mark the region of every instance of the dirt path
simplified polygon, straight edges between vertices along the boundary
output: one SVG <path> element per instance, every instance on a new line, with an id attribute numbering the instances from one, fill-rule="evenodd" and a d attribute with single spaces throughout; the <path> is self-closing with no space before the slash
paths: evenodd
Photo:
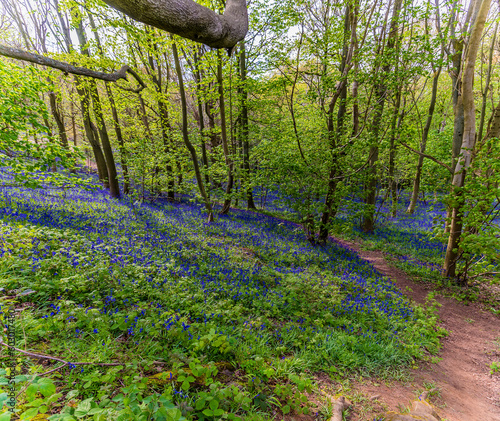
<path id="1" fill-rule="evenodd" d="M 449 421 L 500 421 L 500 374 L 490 375 L 489 365 L 494 361 L 500 361 L 500 343 L 494 340 L 500 341 L 500 319 L 492 314 L 484 311 L 475 305 L 465 305 L 453 299 L 437 296 L 437 300 L 442 306 L 439 311 L 443 327 L 450 332 L 448 337 L 443 339 L 443 347 L 439 355 L 443 359 L 436 364 L 424 363 L 414 374 L 414 381 L 409 385 L 400 384 L 382 385 L 369 384 L 359 385 L 361 391 L 369 396 L 381 395 L 378 400 L 384 402 L 392 410 L 396 410 L 398 405 L 405 406 L 415 397 L 415 391 L 425 383 L 433 383 L 440 392 L 440 398 L 435 400 L 440 416 Z M 404 272 L 392 266 L 384 257 L 383 252 L 362 250 L 357 244 L 337 241 L 358 253 L 360 257 L 368 261 L 380 272 L 391 279 L 402 292 L 421 305 L 432 288 L 412 281 Z"/>

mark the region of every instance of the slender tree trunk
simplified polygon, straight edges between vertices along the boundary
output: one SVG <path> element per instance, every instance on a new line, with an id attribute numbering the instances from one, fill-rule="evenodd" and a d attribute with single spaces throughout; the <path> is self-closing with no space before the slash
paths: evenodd
<path id="1" fill-rule="evenodd" d="M 129 194 L 130 184 L 127 160 L 127 153 L 120 124 L 116 106 L 111 88 L 108 83 L 105 83 L 106 90 L 108 98 L 110 102 L 114 124 L 114 128 L 117 138 L 120 149 L 121 166 L 123 171 L 124 183 L 123 190 L 124 194 Z"/>
<path id="2" fill-rule="evenodd" d="M 97 130 L 93 124 L 90 117 L 90 96 L 85 88 L 81 87 L 80 82 L 76 76 L 75 79 L 75 83 L 78 94 L 80 98 L 81 108 L 85 132 L 93 151 L 100 181 L 104 184 L 106 188 L 109 186 L 108 181 L 108 175 L 106 162 L 97 136 Z"/>
<path id="3" fill-rule="evenodd" d="M 105 156 L 106 160 L 109 182 L 110 196 L 113 198 L 120 198 L 120 191 L 118 178 L 114 158 L 110 141 L 105 123 L 98 91 L 97 84 L 93 79 L 90 84 L 90 88 L 94 111 L 97 123 L 97 128 L 101 139 L 103 152 Z"/>
<path id="4" fill-rule="evenodd" d="M 123 189 L 125 194 L 129 194 L 129 178 L 127 160 L 127 156 L 120 124 L 116 105 L 110 84 L 105 81 L 105 87 L 108 99 L 110 103 L 113 118 L 114 128 L 120 149 L 121 166 L 122 168 L 124 180 L 124 185 Z M 100 55 L 104 58 L 104 53 L 98 32 L 97 31 L 92 14 L 89 12 L 88 14 L 91 27 L 95 37 Z"/>
<path id="5" fill-rule="evenodd" d="M 402 115 L 400 112 L 401 104 L 401 86 L 398 85 L 396 94 L 395 103 L 391 125 L 391 134 L 389 148 L 389 163 L 388 174 L 389 188 L 392 200 L 391 209 L 391 216 L 396 218 L 397 212 L 397 205 L 398 201 L 397 192 L 397 184 L 395 176 L 395 166 L 397 147 L 396 140 L 399 136 L 399 131 Z"/>
<path id="6" fill-rule="evenodd" d="M 435 73 L 433 79 L 432 93 L 426 123 L 423 130 L 420 148 L 420 152 L 424 154 L 426 150 L 426 146 L 435 108 L 437 95 L 439 77 L 441 70 L 440 66 Z M 406 213 L 413 214 L 415 210 L 420 190 L 421 176 L 424 159 L 423 155 L 419 155 L 413 186 L 412 197 Z"/>
<path id="7" fill-rule="evenodd" d="M 206 145 L 206 136 L 205 129 L 203 108 L 203 104 L 201 96 L 202 92 L 202 85 L 201 85 L 203 73 L 200 68 L 200 59 L 197 52 L 194 56 L 194 64 L 195 68 L 194 71 L 197 87 L 197 102 L 199 118 L 199 123 L 200 133 L 202 152 L 202 159 L 205 172 L 205 182 L 207 186 L 209 186 L 210 180 L 208 171 L 209 167 Z"/>
<path id="8" fill-rule="evenodd" d="M 49 94 L 50 106 L 51 112 L 54 118 L 57 127 L 61 145 L 65 148 L 69 150 L 69 147 L 67 135 L 64 123 L 64 118 L 62 114 L 59 109 L 58 104 L 56 93 L 54 91 L 50 91 Z"/>
<path id="9" fill-rule="evenodd" d="M 172 48 L 176 71 L 178 78 L 179 88 L 181 100 L 182 118 L 182 133 L 184 142 L 191 156 L 197 182 L 200 193 L 206 209 L 208 213 L 207 221 L 210 222 L 214 220 L 213 211 L 210 201 L 206 192 L 199 166 L 196 151 L 189 139 L 187 112 L 187 104 L 182 72 L 179 59 L 177 47 L 176 43 L 173 43 Z"/>
<path id="10" fill-rule="evenodd" d="M 482 93 L 482 104 L 481 109 L 480 122 L 478 132 L 478 140 L 481 141 L 483 136 L 483 132 L 485 119 L 487 99 L 487 95 L 490 88 L 491 74 L 492 70 L 493 54 L 495 48 L 495 44 L 499 25 L 499 21 L 497 21 L 494 30 L 490 48 L 489 54 L 487 75 L 486 76 L 485 87 Z"/>
<path id="11" fill-rule="evenodd" d="M 72 100 L 70 101 L 71 113 L 71 119 L 73 138 L 73 142 L 74 146 L 77 146 L 77 137 L 76 122 L 74 106 L 74 101 Z"/>
<path id="12" fill-rule="evenodd" d="M 328 184 L 328 188 L 324 203 L 323 210 L 319 226 L 318 242 L 323 245 L 328 237 L 328 226 L 334 205 L 336 189 L 338 184 L 339 168 L 339 155 L 337 148 L 341 142 L 344 134 L 344 125 L 346 112 L 348 87 L 347 80 L 347 75 L 345 75 L 345 80 L 341 81 L 339 100 L 339 108 L 337 112 L 337 120 L 336 131 L 333 121 L 333 108 L 330 103 L 328 119 L 328 135 L 330 139 L 330 147 L 331 159 Z M 350 21 L 351 15 L 349 4 L 345 8 L 344 25 L 343 46 L 341 68 L 341 74 L 344 74 L 347 65 L 349 46 L 349 40 L 351 33 Z"/>
<path id="13" fill-rule="evenodd" d="M 241 141 L 243 149 L 243 167 L 244 173 L 242 182 L 246 195 L 248 209 L 256 209 L 253 196 L 253 190 L 250 184 L 251 172 L 250 165 L 249 142 L 249 131 L 248 108 L 247 68 L 246 57 L 245 42 L 241 40 L 240 47 L 240 55 L 239 60 L 241 84 L 241 115 L 240 119 L 241 125 Z"/>
<path id="14" fill-rule="evenodd" d="M 158 98 L 157 101 L 164 151 L 167 158 L 167 162 L 165 167 L 167 178 L 167 196 L 171 201 L 175 200 L 175 182 L 173 174 L 173 168 L 171 160 L 172 152 L 172 130 L 166 96 L 168 92 L 168 84 L 170 73 L 167 57 L 165 57 L 165 61 L 167 73 L 167 83 L 165 89 L 163 89 L 163 84 L 162 71 L 159 57 L 156 57 L 156 66 L 155 63 L 155 58 L 148 52 L 148 62 L 151 69 L 151 74 Z M 157 52 L 157 47 L 155 43 L 152 47 L 153 51 Z M 153 35 L 154 31 L 149 33 Z"/>
<path id="15" fill-rule="evenodd" d="M 475 146 L 476 134 L 475 109 L 473 89 L 474 73 L 474 68 L 482 34 L 489 9 L 491 0 L 478 1 L 477 8 L 477 16 L 473 25 L 469 42 L 467 55 L 464 66 L 462 83 L 464 118 L 464 130 L 460 154 L 455 169 L 455 173 L 452 184 L 452 192 L 455 204 L 452 209 L 450 231 L 443 269 L 445 276 L 455 278 L 456 276 L 456 267 L 459 255 L 460 238 L 463 226 L 463 196 L 462 187 L 464 186 L 467 171 L 471 164 L 473 151 Z M 468 282 L 465 278 L 457 283 L 465 286 Z"/>
<path id="16" fill-rule="evenodd" d="M 225 110 L 224 90 L 222 72 L 222 56 L 220 50 L 218 52 L 218 59 L 217 74 L 219 97 L 219 104 L 221 124 L 221 139 L 228 173 L 224 204 L 221 213 L 226 215 L 229 211 L 231 203 L 231 196 L 230 198 L 234 183 L 233 166 L 234 164 L 230 155 L 230 151 L 228 146 L 227 131 L 227 126 Z"/>
<path id="17" fill-rule="evenodd" d="M 371 138 L 368 163 L 368 179 L 366 185 L 365 201 L 366 205 L 362 228 L 364 232 L 373 232 L 375 224 L 375 209 L 377 193 L 378 164 L 379 150 L 379 133 L 388 89 L 386 84 L 386 80 L 390 72 L 390 64 L 388 63 L 383 65 L 382 70 L 381 81 L 378 86 L 377 91 L 377 102 L 372 122 Z M 390 30 L 386 47 L 389 52 L 393 50 L 396 44 L 398 32 L 399 17 L 402 4 L 402 0 L 395 0 L 392 14 Z"/>
<path id="18" fill-rule="evenodd" d="M 462 59 L 464 47 L 464 35 L 457 37 L 455 33 L 455 27 L 452 23 L 451 28 L 453 54 L 451 58 L 452 63 L 452 67 L 450 71 L 450 75 L 452 82 L 452 96 L 454 115 L 454 128 L 452 142 L 452 169 L 454 169 L 460 152 L 464 128 L 464 112 L 461 92 L 462 90 L 462 81 L 460 77 L 460 73 L 462 68 Z M 445 233 L 450 233 L 451 207 L 447 206 L 447 212 L 445 229 Z M 453 4 L 451 20 L 456 21 L 456 11 L 458 7 L 458 1 Z M 469 23 L 468 19 L 465 23 L 467 27 Z M 470 12 L 468 16 L 470 21 Z"/>
<path id="19" fill-rule="evenodd" d="M 92 78 L 89 82 L 94 112 L 97 123 L 97 127 L 102 143 L 102 149 L 106 159 L 110 196 L 113 198 L 120 198 L 120 191 L 115 162 L 108 134 L 105 123 L 96 81 Z M 86 37 L 84 31 L 82 22 L 80 21 L 76 28 L 76 30 L 80 45 L 83 54 L 90 57 L 90 51 L 88 50 Z"/>

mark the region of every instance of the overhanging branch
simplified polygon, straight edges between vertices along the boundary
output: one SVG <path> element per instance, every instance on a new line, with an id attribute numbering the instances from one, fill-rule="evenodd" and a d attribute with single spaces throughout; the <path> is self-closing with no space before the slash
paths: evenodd
<path id="1" fill-rule="evenodd" d="M 227 0 L 224 13 L 220 15 L 210 9 L 190 0 L 102 0 L 108 5 L 124 13 L 133 19 L 191 40 L 202 43 L 214 48 L 221 48 L 232 49 L 239 41 L 243 40 L 248 30 L 248 16 L 246 0 Z"/>
<path id="2" fill-rule="evenodd" d="M 14 59 L 26 61 L 37 64 L 57 69 L 62 71 L 66 74 L 70 73 L 81 76 L 85 76 L 109 82 L 116 82 L 121 79 L 127 80 L 127 73 L 131 74 L 136 79 L 140 86 L 134 89 L 121 86 L 117 84 L 117 86 L 122 89 L 138 93 L 147 86 L 145 84 L 137 73 L 133 69 L 126 65 L 122 66 L 119 71 L 112 73 L 107 73 L 93 70 L 83 67 L 74 66 L 68 63 L 56 60 L 40 55 L 24 51 L 16 48 L 0 45 L 0 55 Z"/>

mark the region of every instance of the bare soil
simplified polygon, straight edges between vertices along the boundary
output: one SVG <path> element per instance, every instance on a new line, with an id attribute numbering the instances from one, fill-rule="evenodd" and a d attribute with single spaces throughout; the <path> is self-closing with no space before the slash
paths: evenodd
<path id="1" fill-rule="evenodd" d="M 490 364 L 494 361 L 500 361 L 500 318 L 481 309 L 479 304 L 463 304 L 452 298 L 435 296 L 441 306 L 438 313 L 443 327 L 449 332 L 449 336 L 442 340 L 442 349 L 438 356 L 442 359 L 436 363 L 423 363 L 413 374 L 413 380 L 408 384 L 393 382 L 386 384 L 376 379 L 353 385 L 354 389 L 374 402 L 372 413 L 363 415 L 354 408 L 349 420 L 373 420 L 375 415 L 381 416 L 382 408 L 397 411 L 409 406 L 412 400 L 416 399 L 420 391 L 432 384 L 437 393 L 432 400 L 442 420 L 455 421 L 500 421 L 500 373 L 490 374 Z M 359 244 L 335 240 L 358 253 L 360 257 L 368 261 L 380 272 L 392 280 L 405 295 L 418 304 L 424 304 L 427 294 L 433 290 L 433 286 L 414 282 L 410 277 L 387 261 L 382 252 L 362 250 Z"/>

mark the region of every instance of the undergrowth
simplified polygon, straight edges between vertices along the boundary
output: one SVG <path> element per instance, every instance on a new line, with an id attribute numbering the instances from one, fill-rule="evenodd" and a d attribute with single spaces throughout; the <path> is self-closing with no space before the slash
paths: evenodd
<path id="1" fill-rule="evenodd" d="M 288 414 L 315 414 L 324 417 L 308 397 L 315 391 L 314 374 L 323 371 L 338 380 L 355 373 L 381 375 L 437 352 L 444 331 L 438 327 L 434 308 L 412 307 L 394 285 L 351 251 L 332 243 L 320 248 L 309 245 L 297 225 L 265 215 L 236 210 L 207 225 L 202 210 L 196 205 L 159 203 L 152 205 L 107 199 L 102 191 L 92 193 L 74 190 L 64 195 L 13 188 L 2 192 L 0 208 L 0 288 L 2 292 L 0 315 L 8 332 L 15 334 L 16 348 L 34 354 L 57 357 L 59 361 L 31 356 L 15 350 L 14 362 L 7 352 L 1 353 L 0 396 L 1 420 L 8 419 L 8 380 L 13 377 L 17 403 L 12 419 L 89 420 L 275 419 Z M 8 324 L 7 315 L 12 309 L 17 313 L 14 324 Z"/>

